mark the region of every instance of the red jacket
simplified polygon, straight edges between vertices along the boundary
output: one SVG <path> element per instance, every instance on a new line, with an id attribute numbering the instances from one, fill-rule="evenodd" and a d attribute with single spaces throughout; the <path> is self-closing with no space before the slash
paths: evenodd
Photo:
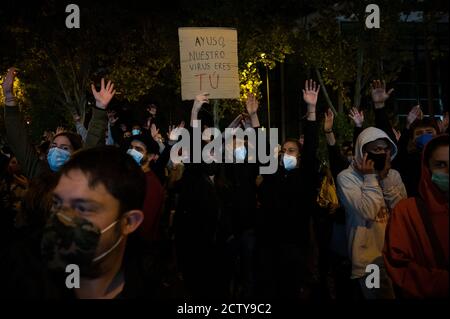
<path id="1" fill-rule="evenodd" d="M 162 213 L 165 194 L 164 190 L 159 180 L 155 174 L 151 170 L 145 174 L 146 178 L 146 185 L 147 189 L 143 209 L 144 215 L 144 219 L 139 231 L 141 236 L 145 239 L 151 241 L 158 239 L 159 235 L 158 230 L 161 217 Z"/>
<path id="2" fill-rule="evenodd" d="M 449 212 L 448 199 L 431 180 L 431 174 L 423 158 L 422 165 L 421 180 L 419 186 L 419 193 L 426 206 L 426 212 L 429 216 L 438 241 L 443 250 L 445 266 L 438 266 L 432 246 L 417 206 L 415 198 L 410 198 L 400 201 L 394 209 L 387 227 L 385 244 L 383 253 L 387 270 L 393 282 L 402 290 L 402 294 L 407 298 L 443 298 L 449 296 L 449 278 L 448 274 L 449 256 Z M 428 142 L 427 147 L 432 143 Z"/>

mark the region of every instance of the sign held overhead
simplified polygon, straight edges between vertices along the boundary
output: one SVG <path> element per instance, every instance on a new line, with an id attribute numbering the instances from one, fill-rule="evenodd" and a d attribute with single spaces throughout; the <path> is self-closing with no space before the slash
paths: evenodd
<path id="1" fill-rule="evenodd" d="M 180 48 L 181 80 L 181 86 L 182 100 L 193 100 L 197 94 L 208 91 L 210 99 L 234 99 L 239 98 L 239 83 L 237 45 L 237 33 L 236 29 L 228 28 L 178 28 Z"/>

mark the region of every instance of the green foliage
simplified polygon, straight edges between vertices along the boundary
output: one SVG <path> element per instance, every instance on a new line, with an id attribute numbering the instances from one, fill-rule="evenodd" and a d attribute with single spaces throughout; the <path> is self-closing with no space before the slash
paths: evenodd
<path id="1" fill-rule="evenodd" d="M 412 57 L 398 49 L 398 44 L 405 31 L 405 25 L 398 21 L 399 13 L 427 9 L 428 13 L 423 29 L 417 28 L 427 39 L 432 58 L 438 58 L 434 33 L 437 21 L 431 4 L 388 0 L 379 0 L 382 29 L 368 30 L 364 28 L 365 6 L 373 1 L 338 1 L 329 0 L 307 3 L 295 0 L 271 1 L 238 0 L 222 1 L 209 5 L 200 0 L 191 0 L 189 6 L 183 6 L 175 10 L 171 7 L 146 10 L 137 3 L 124 5 L 116 1 L 108 1 L 108 5 L 91 1 L 83 10 L 82 29 L 76 30 L 54 27 L 60 23 L 61 7 L 54 1 L 46 1 L 44 5 L 36 5 L 36 17 L 28 22 L 24 19 L 7 19 L 8 15 L 0 11 L 0 18 L 8 22 L 2 25 L 2 35 L 5 40 L 1 55 L 0 66 L 5 69 L 12 63 L 20 67 L 19 78 L 28 99 L 22 101 L 36 136 L 44 129 L 71 122 L 71 113 L 76 112 L 83 117 L 89 110 L 86 103 L 91 97 L 90 84 L 99 82 L 101 76 L 114 80 L 117 91 L 116 100 L 136 104 L 144 97 L 163 94 L 180 97 L 179 54 L 177 28 L 183 26 L 214 26 L 233 27 L 238 30 L 238 45 L 241 100 L 220 100 L 220 118 L 224 119 L 245 110 L 244 102 L 249 92 L 255 93 L 262 101 L 260 87 L 264 82 L 265 68 L 272 69 L 288 57 L 302 63 L 305 73 L 318 68 L 334 105 L 341 105 L 335 124 L 339 142 L 350 139 L 353 130 L 346 114 L 356 98 L 369 93 L 369 84 L 372 79 L 380 78 L 390 82 L 396 79 L 402 67 Z M 361 76 L 359 86 L 354 86 L 357 75 Z M 338 23 L 338 17 L 345 18 L 348 22 Z M 362 64 L 356 63 L 362 55 Z M 313 13 L 307 20 L 306 13 Z"/>

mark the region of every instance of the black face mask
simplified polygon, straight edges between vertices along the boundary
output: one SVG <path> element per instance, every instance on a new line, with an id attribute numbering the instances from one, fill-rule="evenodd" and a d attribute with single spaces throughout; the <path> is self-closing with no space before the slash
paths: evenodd
<path id="1" fill-rule="evenodd" d="M 367 158 L 373 161 L 375 170 L 380 171 L 382 171 L 385 166 L 386 160 L 386 153 L 377 154 L 369 152 Z"/>

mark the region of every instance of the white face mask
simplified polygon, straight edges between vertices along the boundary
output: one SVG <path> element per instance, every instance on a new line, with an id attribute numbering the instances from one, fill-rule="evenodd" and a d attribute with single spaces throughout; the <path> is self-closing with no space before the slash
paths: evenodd
<path id="1" fill-rule="evenodd" d="M 283 154 L 283 164 L 285 168 L 285 169 L 289 171 L 295 168 L 296 168 L 297 164 L 297 158 L 294 156 L 289 155 L 287 154 Z"/>
<path id="2" fill-rule="evenodd" d="M 246 155 L 247 155 L 247 151 L 245 147 L 246 146 L 239 146 L 241 147 L 237 147 L 234 152 L 235 154 L 236 161 L 241 162 L 245 161 Z"/>
<path id="3" fill-rule="evenodd" d="M 141 165 L 142 157 L 143 159 L 143 154 L 134 149 L 128 149 L 127 154 L 128 154 L 133 157 L 133 159 L 139 164 L 137 165 Z"/>

